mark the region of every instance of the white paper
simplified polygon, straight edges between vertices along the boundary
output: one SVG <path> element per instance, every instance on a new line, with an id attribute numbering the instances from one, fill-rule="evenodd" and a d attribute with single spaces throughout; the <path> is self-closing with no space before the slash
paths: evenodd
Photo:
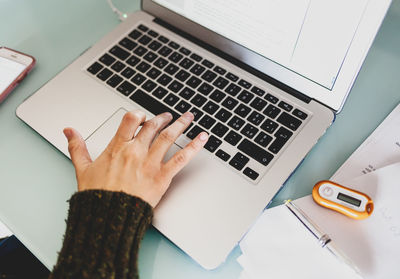
<path id="1" fill-rule="evenodd" d="M 374 203 L 374 210 L 371 216 L 364 220 L 354 220 L 336 212 L 319 206 L 313 201 L 311 196 L 304 197 L 295 201 L 296 205 L 303 209 L 307 214 L 324 232 L 328 233 L 335 243 L 356 265 L 365 279 L 396 279 L 400 278 L 400 186 L 400 162 L 350 180 L 343 180 L 343 184 L 368 194 L 372 199 Z"/>

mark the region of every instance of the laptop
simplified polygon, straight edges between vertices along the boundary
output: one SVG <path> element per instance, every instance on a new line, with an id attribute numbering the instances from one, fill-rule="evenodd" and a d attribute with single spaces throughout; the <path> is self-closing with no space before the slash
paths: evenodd
<path id="1" fill-rule="evenodd" d="M 142 11 L 134 13 L 20 105 L 16 115 L 68 157 L 67 142 L 62 134 L 63 127 L 74 127 L 83 135 L 93 160 L 99 155 L 114 134 L 125 112 L 136 109 L 143 109 L 149 118 L 166 111 L 172 112 L 174 119 L 189 110 L 196 116 L 193 124 L 178 139 L 167 155 L 167 158 L 183 147 L 201 131 L 207 131 L 210 136 L 207 145 L 187 167 L 173 180 L 170 188 L 155 210 L 153 224 L 157 229 L 204 268 L 213 269 L 220 265 L 330 125 L 342 107 L 390 4 L 391 0 L 361 0 L 357 1 L 265 0 L 244 1 L 224 0 L 142 0 Z"/>

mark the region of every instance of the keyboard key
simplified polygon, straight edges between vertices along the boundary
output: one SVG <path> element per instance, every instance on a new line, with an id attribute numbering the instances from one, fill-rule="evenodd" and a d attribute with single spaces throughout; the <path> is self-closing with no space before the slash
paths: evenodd
<path id="1" fill-rule="evenodd" d="M 175 95 L 172 93 L 170 93 L 166 98 L 165 96 L 164 102 L 171 106 L 175 105 L 179 100 L 179 98 Z"/>
<path id="2" fill-rule="evenodd" d="M 293 109 L 293 106 L 283 101 L 281 101 L 278 105 L 279 107 L 289 112 Z"/>
<path id="3" fill-rule="evenodd" d="M 261 131 L 254 140 L 257 143 L 264 147 L 265 147 L 271 142 L 273 138 L 265 133 Z"/>
<path id="4" fill-rule="evenodd" d="M 284 112 L 278 117 L 277 121 L 281 124 L 285 126 L 294 131 L 300 126 L 302 122 L 298 119 L 292 116 L 285 112 Z"/>
<path id="5" fill-rule="evenodd" d="M 161 69 L 165 67 L 168 63 L 168 61 L 161 57 L 157 59 L 154 63 L 155 66 Z"/>
<path id="6" fill-rule="evenodd" d="M 274 119 L 281 111 L 280 109 L 276 107 L 271 104 L 264 110 L 263 114 L 264 113 L 267 116 L 271 118 L 272 119 Z"/>
<path id="7" fill-rule="evenodd" d="M 196 94 L 196 96 L 192 98 L 190 102 L 198 107 L 200 107 L 204 105 L 204 104 L 207 100 L 208 99 L 203 96 L 199 94 Z"/>
<path id="8" fill-rule="evenodd" d="M 265 166 L 269 164 L 272 160 L 274 157 L 272 154 L 260 147 L 250 141 L 246 139 L 245 139 L 238 145 L 238 149 L 246 154 L 261 164 Z"/>
<path id="9" fill-rule="evenodd" d="M 298 109 L 295 109 L 292 114 L 301 119 L 304 120 L 306 119 L 308 115 L 307 114 L 303 112 Z"/>
<path id="10" fill-rule="evenodd" d="M 191 51 L 183 47 L 182 46 L 179 50 L 179 52 L 183 53 L 184 55 L 188 55 L 192 52 Z"/>
<path id="11" fill-rule="evenodd" d="M 171 63 L 163 70 L 166 72 L 170 74 L 170 75 L 174 75 L 179 69 L 180 68 L 175 65 Z"/>
<path id="12" fill-rule="evenodd" d="M 225 89 L 225 92 L 233 96 L 235 96 L 240 92 L 241 88 L 238 86 L 232 83 Z"/>
<path id="13" fill-rule="evenodd" d="M 179 95 L 185 99 L 188 100 L 196 93 L 194 91 L 187 87 L 185 87 L 180 93 Z"/>
<path id="14" fill-rule="evenodd" d="M 262 129 L 268 133 L 272 134 L 278 127 L 279 125 L 273 121 L 269 119 L 268 119 L 266 120 L 265 120 L 263 124 L 261 126 Z"/>
<path id="15" fill-rule="evenodd" d="M 252 92 L 258 95 L 259 96 L 263 96 L 265 93 L 265 91 L 255 86 L 253 86 L 251 90 L 251 92 Z"/>
<path id="16" fill-rule="evenodd" d="M 233 129 L 238 130 L 243 126 L 245 122 L 244 120 L 237 117 L 238 116 L 233 116 L 233 118 L 228 122 L 228 126 L 232 127 Z"/>
<path id="17" fill-rule="evenodd" d="M 105 65 L 108 66 L 115 62 L 116 60 L 116 59 L 108 54 L 104 54 L 99 60 L 101 62 Z"/>
<path id="18" fill-rule="evenodd" d="M 143 91 L 139 89 L 129 97 L 132 100 L 155 115 L 157 115 L 165 112 L 169 112 L 171 113 L 173 117 L 173 121 L 174 121 L 179 118 L 179 114 L 174 111 L 163 104 L 159 101 L 148 94 L 143 92 Z"/>
<path id="19" fill-rule="evenodd" d="M 185 83 L 189 86 L 194 89 L 198 87 L 201 83 L 202 81 L 198 78 L 194 76 L 190 77 L 189 80 Z"/>
<path id="20" fill-rule="evenodd" d="M 156 51 L 160 48 L 162 44 L 159 42 L 155 40 L 153 40 L 148 46 L 151 50 Z"/>
<path id="21" fill-rule="evenodd" d="M 240 104 L 235 110 L 234 112 L 240 116 L 244 118 L 250 113 L 251 109 L 252 108 L 247 107 L 246 105 Z"/>
<path id="22" fill-rule="evenodd" d="M 156 38 L 158 35 L 158 33 L 152 30 L 149 30 L 148 33 L 151 37 Z"/>
<path id="23" fill-rule="evenodd" d="M 177 52 L 174 52 L 167 58 L 171 61 L 175 63 L 178 63 L 183 57 L 183 55 Z"/>
<path id="24" fill-rule="evenodd" d="M 146 76 L 147 76 L 152 79 L 155 80 L 161 73 L 161 71 L 153 67 L 154 68 L 152 68 L 147 72 Z"/>
<path id="25" fill-rule="evenodd" d="M 141 60 L 137 57 L 133 55 L 130 58 L 129 57 L 127 61 L 126 59 L 126 63 L 133 67 L 137 65 L 139 62 Z"/>
<path id="26" fill-rule="evenodd" d="M 212 135 L 211 135 L 208 140 L 204 147 L 206 149 L 212 153 L 216 151 L 221 144 L 222 142 L 221 140 Z"/>
<path id="27" fill-rule="evenodd" d="M 188 103 L 182 100 L 175 106 L 175 108 L 176 110 L 182 113 L 184 113 L 188 111 L 191 107 L 192 106 Z"/>
<path id="28" fill-rule="evenodd" d="M 147 80 L 142 86 L 142 88 L 146 91 L 150 93 L 152 91 L 157 87 L 157 84 L 151 80 Z"/>
<path id="29" fill-rule="evenodd" d="M 226 76 L 227 78 L 232 81 L 235 82 L 239 79 L 238 76 L 235 75 L 229 72 L 226 74 Z"/>
<path id="30" fill-rule="evenodd" d="M 168 89 L 169 89 L 174 92 L 176 93 L 183 88 L 183 84 L 177 81 L 173 81 L 168 87 Z"/>
<path id="31" fill-rule="evenodd" d="M 137 43 L 127 38 L 122 39 L 119 43 L 122 46 L 131 51 L 132 50 L 137 46 Z"/>
<path id="32" fill-rule="evenodd" d="M 97 76 L 100 80 L 104 81 L 106 80 L 113 74 L 112 71 L 106 68 L 104 69 L 97 74 Z"/>
<path id="33" fill-rule="evenodd" d="M 133 52 L 137 55 L 141 57 L 142 56 L 147 52 L 147 49 L 142 46 L 138 46 Z"/>
<path id="34" fill-rule="evenodd" d="M 220 123 L 218 123 L 213 127 L 214 128 L 210 131 L 219 137 L 223 138 L 222 137 L 226 134 L 226 132 L 230 129 L 224 125 Z"/>
<path id="35" fill-rule="evenodd" d="M 268 93 L 265 97 L 266 100 L 274 104 L 276 104 L 279 100 L 279 99 L 272 95 Z"/>
<path id="36" fill-rule="evenodd" d="M 262 99 L 258 97 L 256 97 L 252 103 L 251 102 L 250 106 L 259 111 L 261 111 L 266 106 L 267 102 Z"/>
<path id="37" fill-rule="evenodd" d="M 233 131 L 231 131 L 225 136 L 224 140 L 230 144 L 234 146 L 242 139 L 242 136 L 237 133 Z"/>
<path id="38" fill-rule="evenodd" d="M 159 56 L 154 53 L 155 52 L 149 51 L 143 58 L 147 61 L 151 63 L 152 62 Z"/>
<path id="39" fill-rule="evenodd" d="M 137 41 L 140 43 L 144 45 L 146 45 L 152 40 L 151 37 L 147 36 L 148 35 L 144 35 Z"/>
<path id="40" fill-rule="evenodd" d="M 152 93 L 152 94 L 158 98 L 158 99 L 162 99 L 163 98 L 167 95 L 168 91 L 167 90 L 160 86 Z"/>
<path id="41" fill-rule="evenodd" d="M 194 53 L 192 53 L 190 57 L 191 58 L 196 61 L 199 62 L 202 60 L 202 57 Z"/>
<path id="42" fill-rule="evenodd" d="M 248 103 L 255 97 L 255 95 L 245 90 L 244 90 L 239 94 L 238 99 L 247 104 Z"/>
<path id="43" fill-rule="evenodd" d="M 202 112 L 198 109 L 194 107 L 189 111 L 194 115 L 194 121 L 198 121 L 204 113 Z"/>
<path id="44" fill-rule="evenodd" d="M 187 58 L 185 58 L 178 64 L 185 69 L 189 69 L 194 63 L 193 61 Z"/>
<path id="45" fill-rule="evenodd" d="M 238 101 L 234 99 L 229 96 L 222 102 L 223 103 L 221 104 L 229 110 L 233 110 L 233 109 L 238 103 Z"/>
<path id="46" fill-rule="evenodd" d="M 164 46 L 157 52 L 161 55 L 164 56 L 164 57 L 169 55 L 172 51 L 172 49 L 166 46 Z"/>
<path id="47" fill-rule="evenodd" d="M 258 178 L 259 174 L 250 168 L 248 167 L 247 166 L 243 172 L 244 174 L 250 178 L 250 179 L 255 180 Z"/>
<path id="48" fill-rule="evenodd" d="M 109 52 L 118 58 L 122 60 L 124 60 L 128 58 L 130 54 L 129 53 L 129 52 L 124 50 L 120 47 L 119 46 L 115 46 L 111 48 Z"/>
<path id="49" fill-rule="evenodd" d="M 213 85 L 214 85 L 220 89 L 224 89 L 227 85 L 229 82 L 229 81 L 222 77 L 218 77 L 214 82 Z"/>
<path id="50" fill-rule="evenodd" d="M 179 44 L 175 43 L 177 42 L 171 41 L 170 41 L 168 45 L 173 48 L 176 49 L 178 49 L 180 47 Z"/>
<path id="51" fill-rule="evenodd" d="M 265 118 L 266 117 L 261 114 L 255 111 L 253 111 L 247 119 L 248 121 L 257 126 L 265 119 Z"/>
<path id="52" fill-rule="evenodd" d="M 200 125 L 206 129 L 209 129 L 215 124 L 216 120 L 207 115 L 204 115 L 199 122 L 199 126 Z"/>
<path id="53" fill-rule="evenodd" d="M 215 116 L 216 118 L 220 120 L 220 121 L 225 123 L 232 115 L 232 113 L 228 111 L 223 108 L 221 108 Z"/>
<path id="54" fill-rule="evenodd" d="M 251 87 L 251 83 L 248 82 L 242 79 L 238 82 L 239 85 L 247 89 L 249 89 Z"/>
<path id="55" fill-rule="evenodd" d="M 214 88 L 209 84 L 205 82 L 202 83 L 202 84 L 197 90 L 204 95 L 208 95 Z"/>
<path id="56" fill-rule="evenodd" d="M 146 79 L 147 78 L 142 75 L 143 74 L 138 73 L 130 80 L 133 82 L 137 85 L 139 85 L 143 83 Z"/>
<path id="57" fill-rule="evenodd" d="M 240 171 L 248 162 L 249 160 L 249 158 L 239 152 L 232 158 L 232 160 L 228 163 L 236 169 Z"/>
<path id="58" fill-rule="evenodd" d="M 211 99 L 219 103 L 219 102 L 223 101 L 222 100 L 226 95 L 226 94 L 217 89 L 215 89 L 213 93 L 210 96 Z"/>
<path id="59" fill-rule="evenodd" d="M 204 105 L 203 110 L 205 111 L 211 115 L 213 115 L 219 108 L 219 106 L 215 103 L 211 101 L 209 101 Z"/>
<path id="60" fill-rule="evenodd" d="M 194 139 L 197 135 L 204 131 L 203 129 L 196 125 L 197 126 L 195 126 L 186 134 L 190 139 Z"/>
<path id="61" fill-rule="evenodd" d="M 200 77 L 203 79 L 207 81 L 207 82 L 211 82 L 218 76 L 215 73 L 209 70 L 208 70 Z"/>
<path id="62" fill-rule="evenodd" d="M 140 62 L 137 66 L 136 69 L 141 72 L 144 73 L 148 70 L 149 70 L 151 66 L 149 64 L 144 61 Z"/>
<path id="63" fill-rule="evenodd" d="M 226 70 L 218 66 L 215 66 L 214 71 L 219 74 L 222 75 L 224 75 L 226 72 Z"/>
<path id="64" fill-rule="evenodd" d="M 128 36 L 135 40 L 139 38 L 142 34 L 141 32 L 135 29 L 135 30 L 132 31 Z"/>
<path id="65" fill-rule="evenodd" d="M 147 27 L 142 24 L 141 23 L 138 27 L 138 29 L 140 29 L 142 31 L 147 32 L 149 30 L 148 27 Z"/>
<path id="66" fill-rule="evenodd" d="M 202 65 L 206 66 L 208 68 L 212 68 L 214 65 L 212 62 L 206 59 L 205 58 L 202 62 Z"/>
<path id="67" fill-rule="evenodd" d="M 96 62 L 95 62 L 86 70 L 89 72 L 93 74 L 97 74 L 103 67 L 100 63 Z"/>
<path id="68" fill-rule="evenodd" d="M 176 78 L 181 81 L 184 82 L 190 75 L 189 73 L 182 69 L 175 75 L 175 79 Z"/>
<path id="69" fill-rule="evenodd" d="M 276 154 L 279 152 L 289 139 L 293 133 L 281 126 L 275 134 L 276 139 L 275 139 L 269 147 L 268 150 L 275 154 Z"/>
<path id="70" fill-rule="evenodd" d="M 163 36 L 159 36 L 158 39 L 160 41 L 164 43 L 168 43 L 169 39 Z"/>
<path id="71" fill-rule="evenodd" d="M 166 74 L 162 74 L 157 80 L 157 82 L 164 86 L 165 86 L 171 82 L 172 80 L 172 78 Z"/>
<path id="72" fill-rule="evenodd" d="M 252 138 L 257 134 L 259 130 L 257 128 L 250 124 L 246 124 L 244 128 L 241 131 L 242 134 L 251 139 Z"/>
<path id="73" fill-rule="evenodd" d="M 231 156 L 227 153 L 221 149 L 220 149 L 216 152 L 216 156 L 220 158 L 221 159 L 226 162 L 227 161 L 229 160 Z"/>
<path id="74" fill-rule="evenodd" d="M 109 79 L 108 79 L 106 83 L 110 86 L 112 87 L 116 87 L 118 84 L 122 82 L 123 78 L 116 74 L 115 74 Z"/>
<path id="75" fill-rule="evenodd" d="M 120 72 L 125 66 L 122 62 L 118 61 L 117 61 L 111 66 L 111 70 L 112 69 L 116 72 Z"/>
<path id="76" fill-rule="evenodd" d="M 127 96 L 131 94 L 136 88 L 136 86 L 135 86 L 129 82 L 128 81 L 124 81 L 124 82 L 120 84 L 117 88 L 117 91 L 121 92 L 123 95 Z"/>
<path id="77" fill-rule="evenodd" d="M 202 74 L 205 70 L 206 69 L 202 66 L 198 64 L 196 64 L 191 68 L 190 72 L 198 76 Z"/>

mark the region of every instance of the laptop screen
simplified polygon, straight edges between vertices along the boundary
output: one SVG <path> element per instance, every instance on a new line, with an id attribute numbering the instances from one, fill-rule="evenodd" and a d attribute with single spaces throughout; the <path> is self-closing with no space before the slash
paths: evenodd
<path id="1" fill-rule="evenodd" d="M 335 82 L 369 0 L 321 0 L 317 1 L 307 0 L 249 0 L 245 1 L 229 0 L 154 0 L 159 4 L 233 41 L 281 66 L 330 90 L 334 87 Z"/>

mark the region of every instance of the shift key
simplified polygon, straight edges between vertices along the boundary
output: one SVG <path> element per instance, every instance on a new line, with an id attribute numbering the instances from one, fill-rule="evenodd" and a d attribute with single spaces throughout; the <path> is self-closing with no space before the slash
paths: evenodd
<path id="1" fill-rule="evenodd" d="M 274 157 L 272 154 L 260 147 L 246 139 L 245 139 L 239 144 L 238 149 L 240 150 L 258 162 L 265 166 L 269 164 Z"/>

